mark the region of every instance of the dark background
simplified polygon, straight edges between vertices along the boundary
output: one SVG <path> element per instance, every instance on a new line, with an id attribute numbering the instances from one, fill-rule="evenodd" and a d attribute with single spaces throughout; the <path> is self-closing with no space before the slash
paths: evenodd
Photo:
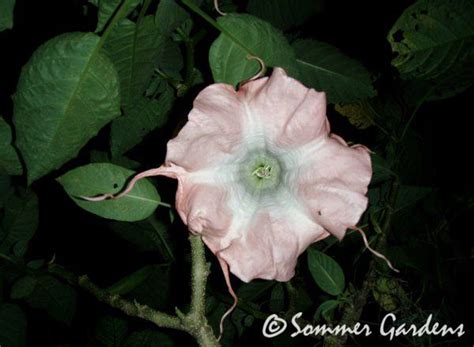
<path id="1" fill-rule="evenodd" d="M 464 323 L 468 332 L 473 327 L 471 313 L 467 308 L 472 302 L 472 258 L 473 254 L 472 235 L 472 130 L 469 123 L 472 116 L 472 94 L 469 90 L 451 98 L 424 104 L 415 120 L 414 127 L 420 136 L 417 156 L 418 163 L 413 181 L 438 188 L 439 200 L 445 210 L 457 210 L 460 214 L 451 222 L 449 244 L 444 246 L 452 249 L 451 257 L 445 260 L 453 265 L 450 269 L 451 285 L 436 294 L 428 292 L 423 298 L 425 308 L 440 306 L 441 301 L 447 301 L 455 317 L 453 323 Z M 28 258 L 51 258 L 55 253 L 56 262 L 78 274 L 86 273 L 100 285 L 104 286 L 144 265 L 162 261 L 156 253 L 136 253 L 128 243 L 118 238 L 108 226 L 108 222 L 78 208 L 54 179 L 59 173 L 54 172 L 34 183 L 32 188 L 40 197 L 40 227 L 30 247 Z M 348 55 L 360 61 L 369 69 L 379 74 L 378 84 L 391 84 L 386 76 L 396 74 L 390 64 L 391 52 L 386 36 L 395 21 L 412 1 L 346 1 L 332 0 L 325 3 L 324 12 L 314 16 L 297 31 L 305 37 L 312 37 L 332 44 Z M 0 83 L 0 112 L 7 120 L 11 120 L 12 106 L 10 96 L 14 94 L 21 68 L 40 44 L 61 33 L 73 31 L 95 31 L 96 13 L 91 5 L 85 14 L 86 1 L 66 0 L 18 1 L 15 10 L 15 24 L 13 30 L 0 33 L 1 52 Z M 26 307 L 29 319 L 28 340 L 30 345 L 41 346 L 68 344 L 89 344 L 96 317 L 105 313 L 117 313 L 84 294 L 80 294 L 77 314 L 71 326 L 66 326 L 47 317 L 44 312 Z M 158 166 L 164 160 L 166 142 L 169 136 L 184 119 L 192 104 L 192 100 L 203 85 L 195 86 L 175 110 L 168 125 L 148 136 L 144 143 L 131 152 L 131 157 L 145 164 L 143 168 Z M 186 256 L 188 252 L 187 231 L 178 218 L 173 224 L 171 236 L 178 247 L 177 261 L 172 267 L 171 285 L 172 291 L 172 307 L 186 305 L 189 291 Z M 361 142 L 371 147 L 376 141 L 376 130 L 361 131 L 356 129 L 330 107 L 328 111 L 333 131 L 356 142 Z M 197 48 L 197 66 L 204 74 L 206 83 L 212 83 L 207 62 L 208 48 L 217 33 L 197 17 L 195 26 L 206 28 L 210 32 Z M 61 173 L 89 162 L 89 149 L 106 149 L 108 128 L 104 130 L 84 148 L 78 158 L 66 164 Z M 174 181 L 160 178 L 156 180 L 164 201 L 172 203 L 176 186 Z M 220 271 L 214 265 L 211 279 L 212 287 L 226 294 Z M 336 255 L 342 263 L 351 261 L 341 246 Z M 193 342 L 180 333 L 169 332 L 185 345 Z M 469 337 L 449 344 L 471 346 L 473 340 Z M 259 330 L 254 327 L 245 339 L 258 339 Z M 167 219 L 167 209 L 158 209 L 158 214 Z M 417 284 L 408 274 L 406 280 L 410 288 L 410 280 Z M 149 326 L 145 323 L 134 321 L 137 326 Z M 23 178 L 17 178 L 19 184 L 24 184 Z M 371 305 L 368 310 L 370 316 L 374 309 Z M 470 197 L 470 207 L 465 204 Z"/>

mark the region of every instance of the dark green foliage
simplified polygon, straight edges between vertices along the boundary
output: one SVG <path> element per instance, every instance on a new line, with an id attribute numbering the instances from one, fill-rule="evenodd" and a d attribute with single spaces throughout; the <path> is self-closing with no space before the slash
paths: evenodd
<path id="1" fill-rule="evenodd" d="M 267 77 L 278 66 L 307 86 L 326 93 L 331 131 L 352 143 L 365 144 L 371 151 L 373 177 L 368 190 L 369 206 L 357 225 L 366 232 L 370 245 L 387 256 L 402 273 L 396 274 L 366 250 L 358 232 L 349 231 L 341 243 L 331 236 L 311 246 L 299 259 L 294 278 L 288 283 L 258 279 L 246 284 L 230 276 L 240 304 L 226 320 L 221 345 L 303 346 L 328 344 L 328 338 L 290 337 L 292 316 L 299 311 L 303 314 L 301 325 L 369 322 L 374 332 L 371 336 L 336 337 L 337 346 L 385 346 L 390 342 L 376 333 L 381 320 L 388 312 L 396 314 L 398 323 L 422 325 L 431 313 L 434 321 L 452 326 L 465 323 L 466 336 L 400 336 L 390 343 L 397 346 L 472 346 L 472 328 L 467 307 L 472 301 L 472 228 L 465 226 L 473 212 L 470 115 L 474 60 L 473 32 L 474 4 L 467 0 L 437 0 L 366 2 L 303 0 L 278 0 L 218 1 L 226 16 L 218 16 L 212 0 L 150 0 L 28 1 L 0 0 L 0 42 L 5 63 L 0 64 L 0 347 L 45 346 L 194 346 L 193 336 L 180 331 L 162 328 L 108 305 L 80 286 L 81 275 L 87 274 L 105 293 L 128 301 L 138 311 L 145 305 L 171 315 L 189 312 L 191 258 L 187 238 L 189 232 L 174 209 L 176 182 L 163 177 L 140 180 L 130 194 L 118 200 L 90 202 L 80 197 L 121 192 L 136 172 L 163 165 L 167 143 L 183 127 L 197 93 L 212 82 L 227 83 L 234 86 L 254 76 L 261 67 L 249 54 L 264 59 Z M 206 252 L 211 271 L 207 285 L 206 318 L 218 336 L 220 319 L 233 302 L 214 254 Z M 288 331 L 275 339 L 263 338 L 262 325 L 273 312 L 288 321 Z"/>

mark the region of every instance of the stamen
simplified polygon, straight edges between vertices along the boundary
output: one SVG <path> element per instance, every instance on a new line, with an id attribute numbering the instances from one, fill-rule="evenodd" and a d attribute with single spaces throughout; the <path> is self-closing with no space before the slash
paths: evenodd
<path id="1" fill-rule="evenodd" d="M 267 164 L 267 165 L 256 168 L 252 173 L 252 175 L 255 175 L 260 178 L 270 178 L 271 176 L 272 167 L 271 166 Z"/>

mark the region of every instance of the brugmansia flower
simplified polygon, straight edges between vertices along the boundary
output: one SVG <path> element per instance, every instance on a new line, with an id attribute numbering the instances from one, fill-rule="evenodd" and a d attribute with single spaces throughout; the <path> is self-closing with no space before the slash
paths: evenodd
<path id="1" fill-rule="evenodd" d="M 179 184 L 176 200 L 177 211 L 191 232 L 202 235 L 203 240 L 212 252 L 228 264 L 231 272 L 245 282 L 257 278 L 287 281 L 293 276 L 298 256 L 310 245 L 332 234 L 341 240 L 347 229 L 358 222 L 368 203 L 366 195 L 372 172 L 369 150 L 360 145 L 349 147 L 342 138 L 332 134 L 326 114 L 326 95 L 306 87 L 295 79 L 288 77 L 283 69 L 275 68 L 271 76 L 248 82 L 236 92 L 232 86 L 224 84 L 213 84 L 204 89 L 196 98 L 187 123 L 176 137 L 169 141 L 164 167 L 170 176 L 177 177 Z"/>
<path id="2" fill-rule="evenodd" d="M 361 145 L 350 146 L 340 137 L 331 133 L 326 113 L 326 94 L 306 87 L 298 81 L 286 75 L 283 69 L 275 68 L 270 78 L 266 77 L 247 82 L 237 92 L 232 86 L 219 83 L 208 86 L 196 97 L 188 121 L 176 137 L 168 142 L 166 161 L 160 168 L 149 170 L 136 176 L 125 191 L 115 198 L 127 194 L 137 179 L 160 174 L 179 180 L 175 206 L 183 221 L 192 233 L 201 235 L 204 242 L 219 259 L 226 274 L 228 264 L 231 272 L 245 282 L 256 278 L 288 281 L 293 275 L 298 256 L 311 244 L 332 235 L 342 240 L 348 228 L 354 228 L 367 206 L 368 200 L 366 195 L 372 172 L 369 150 Z"/>

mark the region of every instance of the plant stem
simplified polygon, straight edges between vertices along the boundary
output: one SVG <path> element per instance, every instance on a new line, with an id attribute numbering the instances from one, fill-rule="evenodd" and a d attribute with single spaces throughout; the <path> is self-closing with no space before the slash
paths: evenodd
<path id="1" fill-rule="evenodd" d="M 207 278 L 210 272 L 210 264 L 206 263 L 204 244 L 199 236 L 190 235 L 189 238 L 191 245 L 191 253 L 193 262 L 192 267 L 192 272 L 191 276 L 192 286 L 191 307 L 190 314 L 201 315 L 205 316 L 205 304 L 206 288 Z"/>
<path id="2" fill-rule="evenodd" d="M 100 301 L 120 310 L 129 316 L 141 318 L 152 322 L 159 327 L 169 328 L 179 330 L 186 331 L 186 328 L 181 323 L 179 318 L 168 314 L 157 311 L 145 305 L 142 305 L 137 302 L 133 303 L 124 299 L 118 295 L 111 295 L 105 290 L 98 287 L 89 279 L 87 275 L 78 277 L 78 285 Z"/>
<path id="3" fill-rule="evenodd" d="M 56 264 L 49 264 L 48 268 L 48 272 L 53 275 L 61 278 L 72 285 L 78 286 L 86 291 L 93 296 L 99 301 L 117 309 L 129 316 L 136 317 L 149 321 L 162 328 L 168 328 L 186 332 L 195 338 L 197 342 L 200 346 L 211 347 L 216 347 L 220 346 L 210 325 L 209 325 L 205 315 L 205 297 L 207 278 L 209 274 L 209 265 L 206 261 L 205 256 L 205 248 L 200 236 L 190 236 L 192 263 L 192 276 L 191 280 L 192 284 L 191 307 L 189 314 L 184 314 L 176 308 L 176 315 L 172 315 L 158 311 L 146 305 L 143 305 L 135 301 L 133 302 L 123 298 L 119 295 L 109 293 L 107 290 L 100 288 L 91 281 L 87 275 L 79 276 L 79 277 Z"/>

